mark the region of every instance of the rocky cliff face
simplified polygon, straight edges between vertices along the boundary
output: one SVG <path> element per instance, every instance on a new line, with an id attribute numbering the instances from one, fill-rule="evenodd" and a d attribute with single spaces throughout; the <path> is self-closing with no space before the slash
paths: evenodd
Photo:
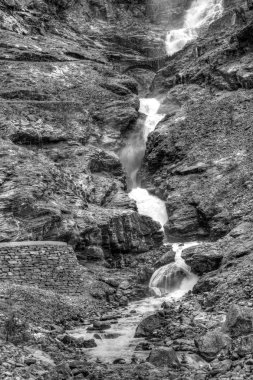
<path id="1" fill-rule="evenodd" d="M 25 348 L 9 345 L 1 351 L 1 374 L 29 378 L 33 375 L 53 379 L 63 378 L 148 379 L 251 379 L 253 371 L 253 304 L 252 273 L 253 251 L 252 143 L 253 75 L 253 4 L 251 0 L 223 0 L 224 12 L 222 17 L 200 32 L 199 38 L 186 45 L 182 50 L 166 60 L 164 56 L 164 31 L 181 26 L 184 12 L 191 2 L 186 0 L 160 1 L 146 0 L 2 0 L 0 4 L 0 82 L 0 241 L 45 240 L 63 240 L 73 245 L 80 259 L 99 260 L 113 256 L 121 264 L 122 254 L 130 253 L 123 262 L 126 267 L 115 268 L 90 262 L 87 266 L 87 292 L 78 300 L 64 300 L 40 290 L 14 286 L 15 306 L 22 304 L 22 315 L 33 322 L 31 345 L 47 351 L 56 363 L 45 372 L 46 364 L 36 363 Z M 129 132 L 136 127 L 139 106 L 138 91 L 147 92 L 151 83 L 150 95 L 161 99 L 161 112 L 167 114 L 149 138 L 146 153 L 140 173 L 143 185 L 166 201 L 169 218 L 165 231 L 170 241 L 207 240 L 204 244 L 184 250 L 183 257 L 200 278 L 192 293 L 177 302 L 162 305 L 164 309 L 141 324 L 148 327 L 145 337 L 153 338 L 135 349 L 152 350 L 147 363 L 135 365 L 136 357 L 128 366 L 122 359 L 111 366 L 97 362 L 93 365 L 83 358 L 84 341 L 72 342 L 58 334 L 73 325 L 71 319 L 80 324 L 87 318 L 116 321 L 102 309 L 126 305 L 129 299 L 144 294 L 143 287 L 136 287 L 136 279 L 146 284 L 155 268 L 174 260 L 174 254 L 165 248 L 150 251 L 162 243 L 162 235 L 158 224 L 136 212 L 136 205 L 127 195 L 125 174 L 117 155 Z M 163 67 L 155 74 L 137 71 L 142 67 L 157 70 L 159 61 L 156 57 L 163 58 Z M 0 298 L 6 300 L 11 289 L 2 288 Z M 93 309 L 92 304 L 97 297 L 99 305 Z"/>
<path id="2" fill-rule="evenodd" d="M 124 135 L 134 126 L 138 116 L 139 101 L 137 95 L 137 83 L 128 76 L 119 74 L 122 61 L 141 59 L 150 46 L 162 46 L 160 40 L 153 45 L 149 43 L 157 38 L 152 35 L 144 41 L 144 33 L 148 28 L 148 19 L 145 25 L 145 7 L 144 2 L 96 1 L 14 1 L 4 0 L 0 4 L 1 62 L 0 76 L 2 84 L 0 94 L 1 105 L 0 118 L 1 167 L 0 198 L 0 241 L 50 239 L 68 241 L 83 254 L 94 252 L 95 257 L 101 257 L 103 248 L 107 254 L 146 250 L 160 244 L 162 239 L 158 224 L 136 213 L 136 205 L 127 197 L 125 175 L 116 153 L 124 143 Z M 117 61 L 118 72 L 114 70 Z M 144 22 L 138 26 L 142 17 Z"/>
<path id="3" fill-rule="evenodd" d="M 242 0 L 236 4 L 227 3 L 222 17 L 211 25 L 198 39 L 170 58 L 168 65 L 157 74 L 152 85 L 154 93 L 162 99 L 161 111 L 168 114 L 150 137 L 142 169 L 143 183 L 165 200 L 170 217 L 165 229 L 170 239 L 183 240 L 201 238 L 217 239 L 225 235 L 241 221 L 249 221 L 252 217 L 252 160 L 251 156 L 252 144 L 252 97 L 253 79 L 251 30 L 252 26 L 252 9 Z M 240 9 L 239 5 L 245 7 Z"/>

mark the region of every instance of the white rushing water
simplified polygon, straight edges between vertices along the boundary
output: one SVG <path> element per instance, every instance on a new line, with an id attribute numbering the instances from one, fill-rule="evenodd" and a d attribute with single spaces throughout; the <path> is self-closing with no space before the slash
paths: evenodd
<path id="1" fill-rule="evenodd" d="M 179 244 L 173 244 L 173 249 L 176 253 L 175 258 L 175 262 L 166 265 L 158 269 L 154 273 L 151 278 L 149 286 L 153 293 L 154 294 L 159 297 L 163 296 L 167 297 L 171 297 L 175 299 L 181 298 L 185 294 L 193 288 L 197 281 L 198 277 L 192 273 L 190 267 L 186 264 L 181 255 L 183 250 L 187 248 L 199 244 L 193 241 L 193 243 Z"/>
<path id="2" fill-rule="evenodd" d="M 160 106 L 160 102 L 154 98 L 140 98 L 140 107 L 139 112 L 147 116 L 144 123 L 143 120 L 139 120 L 138 126 L 138 130 L 133 132 L 129 137 L 125 147 L 124 147 L 120 153 L 120 159 L 127 173 L 130 180 L 129 187 L 132 188 L 136 188 L 138 185 L 137 177 L 137 173 L 141 165 L 145 152 L 147 139 L 149 134 L 154 130 L 156 126 L 161 120 L 164 116 L 164 115 L 157 113 Z"/>
<path id="3" fill-rule="evenodd" d="M 166 46 L 167 54 L 170 56 L 182 49 L 188 42 L 196 38 L 201 27 L 206 26 L 210 24 L 218 18 L 222 14 L 223 10 L 223 0 L 194 0 L 191 5 L 191 6 L 187 11 L 184 19 L 184 23 L 183 28 L 179 29 L 173 30 L 167 33 L 166 42 Z"/>
<path id="4" fill-rule="evenodd" d="M 166 209 L 165 202 L 160 199 L 157 197 L 152 195 L 145 189 L 138 187 L 129 192 L 129 196 L 130 198 L 135 200 L 137 205 L 138 211 L 140 214 L 145 215 L 150 217 L 154 220 L 160 223 L 163 228 L 164 225 L 168 219 L 167 211 Z"/>
<path id="5" fill-rule="evenodd" d="M 145 121 L 140 129 L 139 133 L 134 133 L 130 138 L 126 146 L 121 153 L 121 160 L 127 171 L 128 175 L 131 179 L 132 183 L 132 190 L 129 194 L 130 199 L 135 199 L 139 213 L 150 217 L 154 220 L 160 223 L 162 227 L 167 222 L 168 218 L 166 208 L 164 201 L 153 195 L 152 195 L 145 189 L 138 187 L 137 174 L 138 171 L 145 153 L 146 144 L 149 134 L 154 130 L 156 126 L 162 119 L 165 115 L 157 113 L 161 104 L 157 99 L 151 98 L 140 99 L 140 112 L 146 115 Z"/>
<path id="6" fill-rule="evenodd" d="M 97 331 L 90 331 L 85 328 L 76 329 L 67 333 L 76 338 L 95 339 L 97 347 L 88 349 L 86 355 L 93 361 L 99 359 L 105 362 L 112 362 L 116 359 L 123 358 L 130 363 L 133 355 L 146 358 L 150 352 L 134 351 L 137 344 L 145 340 L 141 338 L 134 338 L 135 332 L 138 325 L 143 318 L 148 316 L 160 309 L 163 302 L 167 301 L 177 300 L 193 288 L 197 281 L 197 276 L 191 273 L 189 268 L 185 263 L 181 256 L 182 250 L 198 243 L 188 243 L 186 244 L 173 244 L 173 249 L 176 253 L 175 263 L 179 266 L 187 270 L 184 276 L 178 279 L 176 287 L 165 292 L 159 297 L 155 296 L 149 297 L 139 301 L 133 302 L 123 311 L 122 317 L 118 319 L 117 323 L 112 324 L 110 329 L 101 332 Z M 157 272 L 156 271 L 150 282 L 151 288 L 154 284 Z"/>
<path id="7" fill-rule="evenodd" d="M 179 299 L 193 288 L 198 279 L 191 271 L 182 258 L 182 250 L 197 244 L 197 242 L 184 244 L 173 244 L 173 249 L 176 253 L 175 262 L 158 269 L 153 275 L 149 285 L 152 296 L 139 301 L 133 302 L 126 308 L 121 310 L 121 317 L 111 325 L 109 330 L 97 332 L 85 327 L 68 332 L 71 336 L 95 340 L 98 347 L 87 349 L 87 355 L 92 360 L 100 359 L 104 362 L 112 362 L 116 359 L 123 358 L 130 363 L 133 354 L 148 356 L 148 352 L 135 351 L 135 346 L 144 339 L 134 339 L 135 331 L 142 318 L 153 313 L 160 308 L 162 303 Z M 145 122 L 140 118 L 139 129 L 130 136 L 125 147 L 121 152 L 120 159 L 128 174 L 131 191 L 128 196 L 136 201 L 139 213 L 150 217 L 159 222 L 162 226 L 166 223 L 168 218 L 165 203 L 157 197 L 152 195 L 145 189 L 139 187 L 137 174 L 145 153 L 148 136 L 162 119 L 164 115 L 158 113 L 160 102 L 156 99 L 140 99 L 140 112 L 146 115 Z M 172 55 L 184 47 L 186 43 L 197 36 L 199 28 L 214 21 L 222 11 L 222 0 L 194 0 L 190 9 L 186 12 L 183 29 L 173 30 L 168 33 L 166 42 L 168 55 Z"/>

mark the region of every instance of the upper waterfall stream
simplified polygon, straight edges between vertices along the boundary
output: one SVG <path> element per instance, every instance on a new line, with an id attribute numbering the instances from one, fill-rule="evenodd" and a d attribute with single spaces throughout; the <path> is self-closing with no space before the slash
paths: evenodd
<path id="1" fill-rule="evenodd" d="M 167 33 L 166 42 L 166 46 L 167 54 L 170 56 L 182 49 L 188 42 L 192 40 L 198 36 L 198 32 L 201 27 L 209 25 L 211 23 L 221 15 L 223 11 L 223 0 L 194 0 L 185 15 L 183 27 L 179 29 L 172 30 Z"/>

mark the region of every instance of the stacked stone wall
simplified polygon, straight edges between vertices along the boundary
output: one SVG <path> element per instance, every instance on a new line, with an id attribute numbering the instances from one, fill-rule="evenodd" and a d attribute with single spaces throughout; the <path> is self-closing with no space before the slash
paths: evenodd
<path id="1" fill-rule="evenodd" d="M 84 269 L 79 265 L 75 254 L 72 248 L 65 243 L 57 242 L 32 242 L 0 243 L 0 281 L 21 284 L 37 285 L 42 288 L 47 288 L 61 293 L 72 294 L 81 293 L 84 285 Z"/>

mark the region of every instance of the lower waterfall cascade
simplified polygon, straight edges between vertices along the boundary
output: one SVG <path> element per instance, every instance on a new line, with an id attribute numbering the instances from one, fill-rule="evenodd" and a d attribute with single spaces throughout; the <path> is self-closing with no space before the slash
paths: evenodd
<path id="1" fill-rule="evenodd" d="M 91 361 L 100 360 L 104 362 L 112 362 L 121 356 L 130 363 L 137 344 L 143 342 L 143 339 L 134 337 L 136 328 L 143 318 L 159 310 L 164 301 L 170 301 L 179 299 L 190 290 L 192 290 L 198 279 L 198 277 L 192 273 L 184 261 L 181 256 L 183 249 L 197 244 L 197 242 L 184 244 L 173 244 L 172 247 L 175 253 L 175 262 L 164 266 L 155 271 L 150 281 L 149 286 L 151 296 L 138 301 L 132 302 L 129 305 L 124 311 L 122 317 L 105 332 L 101 332 L 96 340 L 97 347 L 87 349 L 87 353 Z M 138 166 L 126 165 L 125 167 L 130 178 L 133 188 L 129 194 L 129 197 L 135 200 L 138 208 L 139 213 L 150 217 L 160 223 L 162 228 L 168 219 L 165 202 L 155 196 L 149 194 L 147 190 L 137 186 L 138 182 L 137 177 Z M 142 129 L 139 131 L 138 138 L 134 145 L 129 146 L 134 140 L 131 135 L 126 147 L 121 154 L 122 163 L 134 162 L 135 156 L 139 157 L 139 147 L 144 153 L 148 134 L 153 131 L 164 115 L 157 114 L 160 104 L 156 99 L 141 99 L 141 110 L 147 116 Z M 87 327 L 67 332 L 69 335 L 77 338 L 94 339 L 94 331 Z M 107 337 L 114 337 L 113 342 Z M 138 353 L 145 356 L 145 352 Z M 137 161 L 141 164 L 141 160 Z"/>
<path id="2" fill-rule="evenodd" d="M 124 357 L 125 360 L 130 363 L 133 355 L 136 355 L 135 348 L 137 344 L 145 341 L 144 338 L 134 338 L 136 329 L 141 320 L 146 317 L 153 314 L 158 311 L 163 303 L 179 299 L 194 287 L 199 277 L 191 273 L 181 256 L 183 250 L 198 243 L 193 243 L 179 244 L 173 244 L 173 250 L 176 252 L 175 263 L 179 267 L 185 269 L 185 275 L 177 279 L 174 289 L 168 289 L 168 293 L 161 289 L 160 294 L 157 287 L 155 292 L 152 285 L 156 284 L 156 278 L 162 278 L 163 274 L 163 269 L 167 269 L 167 265 L 160 270 L 156 271 L 150 281 L 151 288 L 156 295 L 145 298 L 131 303 L 123 311 L 123 315 L 109 329 L 104 332 L 99 332 L 99 337 L 95 339 L 97 347 L 86 349 L 87 355 L 91 361 L 99 360 L 105 362 L 111 363 L 120 357 Z M 94 339 L 94 331 L 88 326 L 68 331 L 68 335 L 77 338 Z M 148 353 L 140 351 L 138 355 L 146 357 Z M 169 282 L 169 277 L 165 270 L 165 275 Z"/>

